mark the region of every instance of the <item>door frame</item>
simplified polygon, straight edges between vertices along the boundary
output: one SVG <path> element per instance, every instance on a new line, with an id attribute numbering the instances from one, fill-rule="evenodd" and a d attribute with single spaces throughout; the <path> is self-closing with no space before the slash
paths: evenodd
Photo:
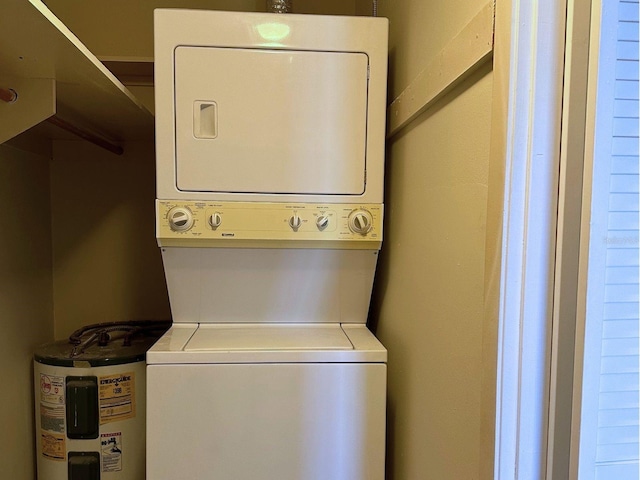
<path id="1" fill-rule="evenodd" d="M 498 0 L 496 6 L 496 39 L 494 53 L 494 107 L 491 161 L 494 173 L 490 175 L 490 212 L 501 215 L 500 282 L 486 301 L 495 304 L 498 321 L 494 479 L 499 480 L 568 478 L 570 448 L 578 259 L 582 182 L 590 9 L 591 0 L 570 0 L 556 1 Z"/>

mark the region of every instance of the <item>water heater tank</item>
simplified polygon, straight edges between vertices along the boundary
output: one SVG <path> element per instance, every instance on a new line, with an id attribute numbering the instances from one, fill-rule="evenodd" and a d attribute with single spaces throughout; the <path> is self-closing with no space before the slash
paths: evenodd
<path id="1" fill-rule="evenodd" d="M 145 353 L 169 326 L 169 322 L 123 322 L 89 326 L 74 332 L 69 341 L 60 341 L 40 346 L 34 356 L 35 418 L 38 480 L 145 480 L 145 398 L 146 388 Z"/>

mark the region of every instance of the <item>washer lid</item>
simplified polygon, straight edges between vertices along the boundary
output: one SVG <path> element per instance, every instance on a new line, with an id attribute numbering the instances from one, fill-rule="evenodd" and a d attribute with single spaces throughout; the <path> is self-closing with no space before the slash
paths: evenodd
<path id="1" fill-rule="evenodd" d="M 352 350 L 353 346 L 339 324 L 304 325 L 294 324 L 210 324 L 200 326 L 184 348 L 184 351 L 282 351 L 293 350 L 297 351 L 306 350 Z"/>
<path id="2" fill-rule="evenodd" d="M 386 363 L 387 357 L 386 349 L 363 324 L 192 324 L 183 323 L 174 325 L 147 353 L 147 365 L 214 364 L 271 363 Z"/>

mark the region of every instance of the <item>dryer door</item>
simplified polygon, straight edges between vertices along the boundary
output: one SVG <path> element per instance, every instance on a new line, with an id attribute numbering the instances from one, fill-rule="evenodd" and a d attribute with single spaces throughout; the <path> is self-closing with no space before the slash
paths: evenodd
<path id="1" fill-rule="evenodd" d="M 210 192 L 323 195 L 362 195 L 365 189 L 367 110 L 368 56 L 362 53 L 200 47 L 183 46 L 175 49 L 176 180 L 179 191 Z"/>

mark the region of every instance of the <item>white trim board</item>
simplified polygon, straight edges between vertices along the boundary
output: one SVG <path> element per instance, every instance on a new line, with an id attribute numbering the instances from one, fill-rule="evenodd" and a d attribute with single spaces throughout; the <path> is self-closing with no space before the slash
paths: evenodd
<path id="1" fill-rule="evenodd" d="M 536 480 L 544 477 L 547 442 L 550 348 L 557 210 L 562 88 L 566 2 L 512 0 L 509 88 L 506 146 L 502 262 L 499 308 L 495 473 L 495 480 Z"/>

